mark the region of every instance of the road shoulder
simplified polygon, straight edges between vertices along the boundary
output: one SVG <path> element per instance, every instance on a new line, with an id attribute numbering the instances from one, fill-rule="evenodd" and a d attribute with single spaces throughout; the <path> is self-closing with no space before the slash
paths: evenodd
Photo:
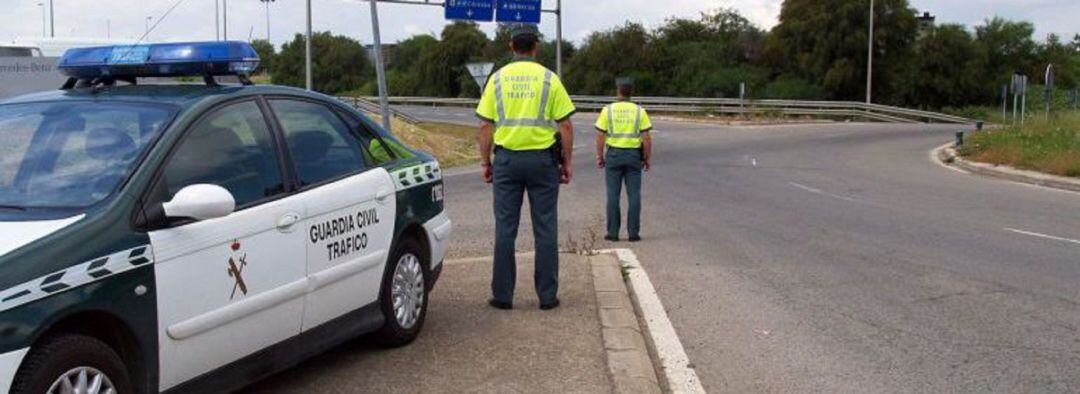
<path id="1" fill-rule="evenodd" d="M 966 160 L 957 153 L 954 144 L 950 143 L 935 149 L 931 156 L 945 166 L 962 170 L 968 173 L 983 176 L 999 179 L 1057 189 L 1075 192 L 1080 192 L 1080 180 L 1030 171 L 1016 169 L 1008 166 L 994 165 Z"/>

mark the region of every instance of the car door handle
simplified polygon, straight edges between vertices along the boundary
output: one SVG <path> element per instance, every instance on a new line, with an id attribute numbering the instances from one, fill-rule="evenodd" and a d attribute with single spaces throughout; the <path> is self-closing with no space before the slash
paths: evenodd
<path id="1" fill-rule="evenodd" d="M 294 213 L 287 213 L 278 219 L 276 227 L 281 231 L 286 232 L 291 231 L 294 226 L 300 221 L 299 215 Z"/>
<path id="2" fill-rule="evenodd" d="M 394 195 L 395 191 L 389 188 L 384 188 L 377 191 L 376 196 L 376 200 L 380 202 L 384 202 L 388 198 Z"/>

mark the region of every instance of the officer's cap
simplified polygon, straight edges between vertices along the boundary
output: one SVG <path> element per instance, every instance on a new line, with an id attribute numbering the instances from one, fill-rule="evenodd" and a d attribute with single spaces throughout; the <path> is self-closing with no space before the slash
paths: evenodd
<path id="1" fill-rule="evenodd" d="M 630 88 L 634 87 L 634 82 L 633 78 L 627 77 L 616 78 L 616 88 L 630 87 Z"/>
<path id="2" fill-rule="evenodd" d="M 530 36 L 535 39 L 539 40 L 540 34 L 538 26 L 534 24 L 517 23 L 508 25 L 509 28 L 511 39 L 516 39 L 520 37 L 526 36 Z"/>

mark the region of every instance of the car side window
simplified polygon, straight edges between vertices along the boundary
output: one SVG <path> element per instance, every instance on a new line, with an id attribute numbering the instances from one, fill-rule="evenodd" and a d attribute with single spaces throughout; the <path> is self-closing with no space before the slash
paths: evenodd
<path id="1" fill-rule="evenodd" d="M 385 137 L 381 138 L 377 137 L 377 133 L 367 128 L 364 122 L 347 113 L 339 112 L 344 118 L 353 120 L 352 123 L 358 125 L 356 132 L 356 137 L 360 142 L 361 146 L 366 148 L 366 157 L 371 164 L 375 165 L 382 165 L 398 159 L 410 158 L 415 155 L 393 139 Z"/>
<path id="2" fill-rule="evenodd" d="M 218 109 L 205 118 L 183 139 L 164 169 L 164 178 L 169 200 L 184 187 L 196 184 L 212 184 L 224 187 L 232 194 L 239 208 L 285 192 L 285 185 L 280 169 L 279 160 L 268 125 L 258 105 L 252 100 Z"/>
<path id="3" fill-rule="evenodd" d="M 366 168 L 364 148 L 351 133 L 347 124 L 332 110 L 324 105 L 303 101 L 280 99 L 271 99 L 270 104 L 282 127 L 286 142 L 297 172 L 297 176 L 302 186 L 312 185 L 343 176 L 359 172 Z"/>

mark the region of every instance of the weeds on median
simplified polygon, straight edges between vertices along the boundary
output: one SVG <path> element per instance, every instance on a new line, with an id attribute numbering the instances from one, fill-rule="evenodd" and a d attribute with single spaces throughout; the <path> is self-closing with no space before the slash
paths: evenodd
<path id="1" fill-rule="evenodd" d="M 971 135 L 960 152 L 966 159 L 998 165 L 1006 165 L 1021 169 L 1038 171 L 1050 174 L 1071 177 L 1080 177 L 1080 113 L 1073 113 L 1053 115 L 1049 120 L 1039 117 L 1029 121 L 1023 128 L 1016 126 Z"/>

